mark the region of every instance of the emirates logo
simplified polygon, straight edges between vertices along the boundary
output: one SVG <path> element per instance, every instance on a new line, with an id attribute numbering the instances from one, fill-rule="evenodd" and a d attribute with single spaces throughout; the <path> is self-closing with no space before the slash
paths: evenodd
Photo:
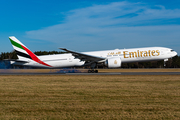
<path id="1" fill-rule="evenodd" d="M 115 59 L 114 64 L 117 64 L 117 60 L 116 61 Z"/>

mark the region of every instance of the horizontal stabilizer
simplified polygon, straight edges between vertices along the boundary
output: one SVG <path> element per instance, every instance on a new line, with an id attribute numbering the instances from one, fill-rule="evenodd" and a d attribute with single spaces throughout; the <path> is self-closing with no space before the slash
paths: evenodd
<path id="1" fill-rule="evenodd" d="M 28 61 L 25 61 L 17 59 L 5 59 L 3 60 L 8 61 L 19 62 L 24 63 L 28 63 Z"/>

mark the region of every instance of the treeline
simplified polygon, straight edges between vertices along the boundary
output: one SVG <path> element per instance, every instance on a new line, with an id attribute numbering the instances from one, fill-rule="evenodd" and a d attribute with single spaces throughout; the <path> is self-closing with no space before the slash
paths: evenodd
<path id="1" fill-rule="evenodd" d="M 33 52 L 38 56 L 43 55 L 48 55 L 59 54 L 63 54 L 67 52 L 62 52 L 58 51 L 60 52 L 56 51 L 35 51 L 37 52 Z"/>
<path id="2" fill-rule="evenodd" d="M 126 63 L 122 64 L 122 68 L 180 68 L 180 56 L 175 56 L 175 57 L 168 59 L 168 60 L 164 65 L 164 61 L 163 60 L 159 61 L 144 62 L 129 63 Z"/>
<path id="3" fill-rule="evenodd" d="M 11 52 L 5 52 L 7 53 L 3 52 L 1 53 L 0 56 L 0 60 L 9 59 L 18 59 L 18 58 L 15 51 Z"/>
<path id="4" fill-rule="evenodd" d="M 1 53 L 0 56 L 0 60 L 9 59 L 18 59 L 17 55 L 15 51 L 11 52 L 5 52 L 7 53 L 3 52 Z M 34 53 L 39 56 L 42 55 L 47 55 L 58 54 L 62 54 L 66 52 L 51 51 L 37 51 L 35 52 Z"/>
<path id="5" fill-rule="evenodd" d="M 122 64 L 122 68 L 180 68 L 180 56 L 175 56 L 175 57 L 168 59 L 168 60 L 164 65 L 164 61 L 163 60 L 159 61 L 144 62 L 129 63 L 124 63 Z"/>
<path id="6" fill-rule="evenodd" d="M 122 64 L 122 68 L 180 68 L 180 56 L 176 56 L 172 58 L 171 58 L 166 62 L 166 66 L 164 66 L 164 61 L 158 61 L 144 62 L 128 63 L 124 63 Z M 9 59 L 18 59 L 18 58 L 15 51 L 11 52 L 6 52 L 6 53 L 4 52 L 0 54 L 0 60 Z M 37 51 L 35 52 L 34 53 L 39 56 L 42 55 L 46 55 L 59 54 L 63 54 L 67 52 L 50 51 Z"/>

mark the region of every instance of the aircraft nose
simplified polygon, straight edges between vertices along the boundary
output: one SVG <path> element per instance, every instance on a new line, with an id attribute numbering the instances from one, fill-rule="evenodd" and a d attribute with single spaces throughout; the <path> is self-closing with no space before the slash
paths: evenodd
<path id="1" fill-rule="evenodd" d="M 175 57 L 177 54 L 177 52 L 175 52 Z"/>
<path id="2" fill-rule="evenodd" d="M 176 53 L 174 50 L 173 57 L 177 55 L 177 51 Z"/>
<path id="3" fill-rule="evenodd" d="M 173 57 L 177 55 L 177 52 L 176 51 L 172 51 L 171 53 L 171 57 Z"/>

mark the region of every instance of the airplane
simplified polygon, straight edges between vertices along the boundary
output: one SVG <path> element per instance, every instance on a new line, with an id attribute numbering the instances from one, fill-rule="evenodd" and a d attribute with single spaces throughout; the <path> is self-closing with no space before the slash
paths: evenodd
<path id="1" fill-rule="evenodd" d="M 39 68 L 65 68 L 69 67 L 86 66 L 90 66 L 91 69 L 88 70 L 89 73 L 98 73 L 98 70 L 94 70 L 96 66 L 101 63 L 109 68 L 117 68 L 121 67 L 122 63 L 136 62 L 153 61 L 163 60 L 166 61 L 170 58 L 171 58 L 177 55 L 177 52 L 169 48 L 161 47 L 146 47 L 142 48 L 124 49 L 107 50 L 103 51 L 82 52 L 78 52 L 74 51 L 64 48 L 58 48 L 65 51 L 69 53 L 65 54 L 63 54 L 47 55 L 37 56 L 32 52 L 14 36 L 10 36 L 12 37 L 9 37 L 11 43 L 19 59 L 15 60 L 10 60 L 11 64 L 16 65 L 25 66 L 29 66 Z"/>

